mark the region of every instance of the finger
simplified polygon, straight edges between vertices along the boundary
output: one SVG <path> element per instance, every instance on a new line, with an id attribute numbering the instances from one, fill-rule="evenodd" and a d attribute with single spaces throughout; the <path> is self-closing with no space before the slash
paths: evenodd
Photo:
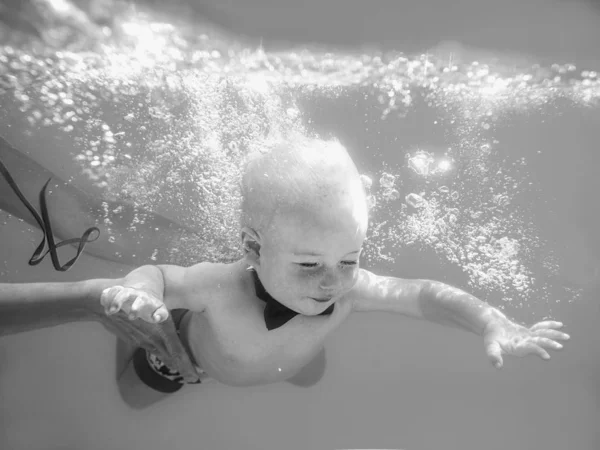
<path id="1" fill-rule="evenodd" d="M 169 314 L 168 310 L 164 304 L 157 309 L 153 313 L 152 317 L 156 323 L 161 323 L 168 319 L 169 315 Z"/>
<path id="2" fill-rule="evenodd" d="M 552 339 L 557 340 L 569 340 L 570 338 L 571 337 L 567 334 L 556 330 L 546 329 L 542 329 L 535 332 L 536 336 L 538 336 Z"/>
<path id="3" fill-rule="evenodd" d="M 169 315 L 167 308 L 161 301 L 151 296 L 145 295 L 141 295 L 132 303 L 130 317 L 131 321 L 135 318 L 140 318 L 146 322 L 151 323 L 160 323 L 167 319 Z"/>
<path id="4" fill-rule="evenodd" d="M 550 356 L 546 350 L 532 342 L 527 342 L 529 343 L 523 344 L 522 348 L 525 352 L 525 354 L 535 354 L 537 355 L 544 360 L 549 360 Z"/>
<path id="5" fill-rule="evenodd" d="M 542 329 L 559 329 L 563 327 L 563 323 L 556 321 L 545 321 L 537 323 L 530 328 L 531 331 L 536 331 Z"/>
<path id="6" fill-rule="evenodd" d="M 531 340 L 537 345 L 541 347 L 548 348 L 555 350 L 560 350 L 564 347 L 559 343 L 547 338 L 540 337 L 536 337 Z"/>
<path id="7" fill-rule="evenodd" d="M 486 347 L 486 352 L 490 361 L 495 368 L 499 369 L 503 366 L 502 353 L 502 349 L 497 341 L 491 341 Z"/>
<path id="8" fill-rule="evenodd" d="M 103 290 L 100 297 L 100 301 L 101 305 L 106 309 L 104 310 L 108 309 L 109 305 L 109 299 L 110 293 L 113 288 L 112 287 Z"/>
<path id="9" fill-rule="evenodd" d="M 104 307 L 107 312 L 109 311 L 113 300 L 115 296 L 122 288 L 121 286 L 113 286 L 102 291 L 100 298 L 101 305 Z"/>
<path id="10" fill-rule="evenodd" d="M 134 299 L 131 305 L 128 317 L 131 320 L 142 317 L 144 307 L 147 301 L 143 296 L 138 294 L 137 298 Z"/>
<path id="11" fill-rule="evenodd" d="M 132 289 L 123 288 L 117 293 L 111 303 L 110 310 L 116 312 L 122 309 L 125 314 L 129 314 L 129 307 L 127 307 L 126 303 L 135 293 Z"/>

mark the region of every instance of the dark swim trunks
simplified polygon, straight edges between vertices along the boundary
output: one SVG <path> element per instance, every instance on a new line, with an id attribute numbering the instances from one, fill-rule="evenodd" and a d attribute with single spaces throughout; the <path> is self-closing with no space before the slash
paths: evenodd
<path id="1" fill-rule="evenodd" d="M 193 383 L 186 383 L 183 377 L 178 371 L 170 369 L 167 365 L 164 364 L 160 358 L 142 348 L 138 348 L 134 353 L 133 357 L 133 361 L 135 372 L 143 383 L 160 392 L 167 393 L 173 393 L 181 389 L 184 384 L 200 384 L 200 380 Z M 179 335 L 181 325 L 186 314 L 190 310 L 182 309 L 176 309 L 171 311 L 171 315 Z"/>

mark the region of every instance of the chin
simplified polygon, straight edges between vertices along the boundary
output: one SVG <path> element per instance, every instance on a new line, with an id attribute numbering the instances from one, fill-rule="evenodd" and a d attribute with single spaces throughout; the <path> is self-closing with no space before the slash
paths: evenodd
<path id="1" fill-rule="evenodd" d="M 315 316 L 320 314 L 330 307 L 336 301 L 332 299 L 326 302 L 316 302 L 313 298 L 309 297 L 300 304 L 298 309 L 302 310 L 301 314 L 312 316 Z"/>

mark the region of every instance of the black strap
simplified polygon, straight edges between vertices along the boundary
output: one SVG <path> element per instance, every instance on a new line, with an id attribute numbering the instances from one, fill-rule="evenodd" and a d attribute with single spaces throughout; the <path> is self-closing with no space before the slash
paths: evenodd
<path id="1" fill-rule="evenodd" d="M 70 269 L 77 260 L 84 249 L 86 244 L 97 240 L 100 235 L 100 230 L 96 227 L 88 228 L 83 234 L 81 238 L 73 238 L 55 243 L 47 207 L 46 198 L 46 190 L 51 178 L 45 183 L 39 195 L 40 206 L 42 215 L 41 218 L 35 209 L 22 193 L 3 162 L 0 159 L 0 172 L 4 177 L 9 185 L 21 201 L 34 217 L 44 234 L 43 240 L 37 247 L 29 261 L 29 265 L 34 266 L 38 264 L 50 253 L 51 259 L 55 270 L 64 272 Z M 79 243 L 76 256 L 61 266 L 57 252 L 57 248 L 67 245 Z M 97 232 L 97 236 L 90 238 L 90 234 Z M 46 240 L 48 243 L 48 250 L 44 251 Z M 3 142 L 5 140 L 0 137 Z"/>

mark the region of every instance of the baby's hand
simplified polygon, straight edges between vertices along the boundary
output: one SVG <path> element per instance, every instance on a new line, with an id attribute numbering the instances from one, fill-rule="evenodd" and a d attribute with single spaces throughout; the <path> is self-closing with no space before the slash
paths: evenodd
<path id="1" fill-rule="evenodd" d="M 546 321 L 538 323 L 529 328 L 517 324 L 504 317 L 490 321 L 484 332 L 484 342 L 489 359 L 496 368 L 501 368 L 503 364 L 502 354 L 506 354 L 521 357 L 535 354 L 545 360 L 550 360 L 550 355 L 547 350 L 560 350 L 564 346 L 557 341 L 565 341 L 569 339 L 569 335 L 558 330 L 563 327 L 562 323 L 554 321 Z"/>
<path id="2" fill-rule="evenodd" d="M 146 322 L 151 323 L 160 323 L 166 320 L 169 316 L 169 312 L 163 301 L 141 289 L 121 286 L 113 286 L 102 292 L 100 300 L 104 308 L 107 315 L 115 314 L 121 310 L 127 315 L 130 320 L 134 320 L 139 317 Z"/>

